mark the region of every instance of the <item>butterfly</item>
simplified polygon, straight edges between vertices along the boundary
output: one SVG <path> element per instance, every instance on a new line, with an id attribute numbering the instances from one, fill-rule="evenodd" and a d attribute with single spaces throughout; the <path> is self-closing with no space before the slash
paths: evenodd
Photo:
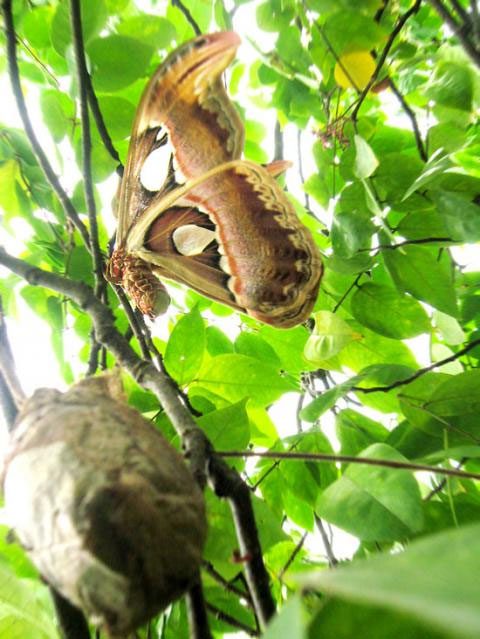
<path id="1" fill-rule="evenodd" d="M 222 73 L 235 56 L 241 39 L 231 31 L 200 36 L 174 50 L 158 68 L 143 93 L 134 122 L 124 175 L 120 187 L 116 247 L 106 268 L 109 280 L 121 284 L 141 312 L 153 318 L 165 310 L 170 299 L 160 279 L 169 279 L 186 285 L 206 296 L 243 312 L 265 323 L 286 328 L 307 320 L 315 302 L 323 269 L 318 250 L 309 230 L 301 224 L 290 201 L 274 178 L 289 164 L 280 160 L 265 167 L 241 158 L 244 142 L 243 124 L 224 87 Z"/>

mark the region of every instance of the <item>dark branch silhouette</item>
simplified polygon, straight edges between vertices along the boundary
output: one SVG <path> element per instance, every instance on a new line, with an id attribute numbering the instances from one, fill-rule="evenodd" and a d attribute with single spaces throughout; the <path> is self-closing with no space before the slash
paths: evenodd
<path id="1" fill-rule="evenodd" d="M 16 39 L 12 11 L 12 0 L 2 0 L 2 7 L 6 39 L 6 46 L 9 75 L 15 100 L 25 131 L 35 155 L 47 179 L 61 203 L 66 215 L 70 219 L 81 235 L 87 249 L 91 250 L 89 233 L 68 196 L 63 188 L 35 134 L 27 109 L 21 86 L 17 58 Z"/>

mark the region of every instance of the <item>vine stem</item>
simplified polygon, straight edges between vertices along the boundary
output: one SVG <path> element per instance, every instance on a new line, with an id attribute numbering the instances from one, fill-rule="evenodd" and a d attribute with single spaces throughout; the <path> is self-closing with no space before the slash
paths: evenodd
<path id="1" fill-rule="evenodd" d="M 460 469 L 443 468 L 426 464 L 421 464 L 413 462 L 370 458 L 366 457 L 358 457 L 350 455 L 342 455 L 315 453 L 308 453 L 261 451 L 249 451 L 216 451 L 217 456 L 227 458 L 247 458 L 254 457 L 267 458 L 276 460 L 305 461 L 316 461 L 322 463 L 330 462 L 337 463 L 349 463 L 414 471 L 423 471 L 448 476 L 453 476 L 468 479 L 473 479 L 480 480 L 480 473 L 458 470 Z"/>

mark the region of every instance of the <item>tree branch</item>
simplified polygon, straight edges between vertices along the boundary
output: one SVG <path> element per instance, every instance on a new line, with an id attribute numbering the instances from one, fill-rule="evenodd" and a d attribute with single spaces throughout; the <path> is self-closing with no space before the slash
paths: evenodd
<path id="1" fill-rule="evenodd" d="M 20 82 L 17 58 L 16 41 L 12 10 L 12 0 L 2 0 L 2 8 L 5 28 L 7 57 L 10 81 L 19 114 L 33 151 L 47 179 L 60 201 L 67 216 L 78 230 L 88 250 L 91 250 L 89 233 L 61 184 L 40 144 L 35 134 L 26 106 Z"/>
<path id="2" fill-rule="evenodd" d="M 255 637 L 259 636 L 259 632 L 255 629 L 245 624 L 234 617 L 223 611 L 214 605 L 207 602 L 206 606 L 207 610 L 211 612 L 216 618 L 228 624 L 237 629 L 242 631 L 250 636 Z"/>
<path id="3" fill-rule="evenodd" d="M 433 7 L 455 34 L 464 50 L 469 56 L 476 66 L 480 68 L 480 52 L 471 41 L 466 32 L 469 30 L 464 28 L 469 25 L 459 24 L 454 17 L 443 4 L 440 0 L 428 0 L 429 4 Z"/>
<path id="4" fill-rule="evenodd" d="M 84 615 L 78 608 L 74 606 L 57 591 L 51 586 L 50 590 L 54 604 L 55 609 L 63 636 L 67 639 L 90 639 L 90 633 L 88 625 Z"/>
<path id="5" fill-rule="evenodd" d="M 269 586 L 269 577 L 264 564 L 255 519 L 251 498 L 251 493 L 248 487 L 235 470 L 229 468 L 217 454 L 210 459 L 209 470 L 210 480 L 218 497 L 227 497 L 232 512 L 241 554 L 245 559 L 245 575 L 257 616 L 262 630 L 263 630 L 275 612 L 275 604 Z"/>
<path id="6" fill-rule="evenodd" d="M 269 586 L 269 578 L 264 563 L 253 511 L 250 491 L 237 472 L 229 467 L 223 460 L 214 453 L 211 443 L 195 422 L 177 393 L 174 384 L 164 372 L 155 368 L 151 361 L 141 360 L 123 336 L 115 329 L 113 317 L 109 308 L 96 298 L 92 289 L 87 285 L 32 266 L 26 262 L 9 255 L 0 246 L 0 264 L 22 277 L 32 285 L 40 285 L 56 291 L 68 297 L 78 304 L 92 319 L 98 341 L 112 352 L 118 361 L 140 385 L 154 393 L 162 406 L 183 443 L 192 472 L 200 486 L 205 486 L 208 466 L 208 477 L 218 496 L 227 498 L 231 508 L 242 554 L 248 558 L 245 569 L 247 581 L 256 613 L 263 628 L 276 610 Z"/>
<path id="7" fill-rule="evenodd" d="M 418 151 L 421 158 L 426 163 L 428 159 L 428 155 L 423 141 L 415 114 L 401 93 L 391 77 L 388 77 L 388 83 L 390 88 L 402 107 L 407 116 L 410 120 L 412 127 Z"/>
<path id="8" fill-rule="evenodd" d="M 204 560 L 202 563 L 202 568 L 216 581 L 221 585 L 228 591 L 245 600 L 249 606 L 252 606 L 251 598 L 249 592 L 245 590 L 245 591 L 236 586 L 228 580 L 223 577 L 214 567 L 210 562 Z"/>
<path id="9" fill-rule="evenodd" d="M 121 176 L 123 173 L 123 166 L 117 151 L 114 146 L 111 138 L 105 124 L 93 86 L 91 77 L 87 69 L 86 71 L 85 80 L 88 102 L 97 127 L 98 132 L 107 151 L 110 155 L 119 165 L 117 168 L 117 172 Z"/>
<path id="10" fill-rule="evenodd" d="M 366 394 L 376 392 L 388 392 L 393 389 L 409 384 L 425 374 L 435 369 L 453 361 L 454 361 L 480 344 L 480 338 L 475 340 L 474 340 L 466 346 L 452 355 L 417 371 L 410 376 L 386 386 L 377 386 L 365 388 L 357 386 L 354 386 L 350 389 L 356 392 L 361 392 Z"/>
<path id="11" fill-rule="evenodd" d="M 341 463 L 351 463 L 364 465 L 385 467 L 395 469 L 403 469 L 411 471 L 424 471 L 442 475 L 453 476 L 468 479 L 473 479 L 480 480 L 480 473 L 438 467 L 425 464 L 361 457 L 357 457 L 349 455 L 341 455 L 314 453 L 308 453 L 261 451 L 216 451 L 216 456 L 227 458 L 238 458 L 259 457 L 279 460 L 286 459 L 296 461 L 309 461 Z"/>
<path id="12" fill-rule="evenodd" d="M 333 552 L 332 546 L 329 539 L 321 518 L 315 513 L 314 515 L 315 523 L 320 534 L 321 535 L 330 568 L 335 567 L 339 562 L 335 556 Z"/>
<path id="13" fill-rule="evenodd" d="M 209 627 L 206 609 L 207 608 L 204 597 L 200 576 L 197 581 L 188 592 L 186 596 L 188 617 L 190 629 L 190 639 L 212 639 L 211 631 Z"/>
<path id="14" fill-rule="evenodd" d="M 82 172 L 84 184 L 84 190 L 90 228 L 90 238 L 94 269 L 95 283 L 95 290 L 97 297 L 101 298 L 102 293 L 105 289 L 105 282 L 103 272 L 103 259 L 99 245 L 97 215 L 92 176 L 91 155 L 92 149 L 87 97 L 87 87 L 86 78 L 88 74 L 86 66 L 84 48 L 81 17 L 80 0 L 70 0 L 70 15 L 75 61 L 76 65 L 82 129 Z"/>
<path id="15" fill-rule="evenodd" d="M 397 22 L 388 39 L 387 42 L 380 55 L 377 62 L 376 67 L 369 81 L 362 91 L 358 99 L 358 101 L 352 113 L 352 121 L 355 122 L 359 111 L 366 97 L 376 81 L 396 38 L 410 17 L 419 11 L 422 0 L 416 0 L 412 7 L 401 16 Z"/>
<path id="16" fill-rule="evenodd" d="M 178 8 L 192 28 L 196 36 L 200 36 L 202 32 L 198 24 L 197 24 L 188 8 L 183 4 L 182 0 L 171 0 L 172 6 Z"/>
<path id="17" fill-rule="evenodd" d="M 22 388 L 15 369 L 15 364 L 7 330 L 2 304 L 0 299 L 0 402 L 4 415 L 7 428 L 9 432 L 13 429 L 14 422 L 19 409 L 25 398 L 24 392 Z"/>

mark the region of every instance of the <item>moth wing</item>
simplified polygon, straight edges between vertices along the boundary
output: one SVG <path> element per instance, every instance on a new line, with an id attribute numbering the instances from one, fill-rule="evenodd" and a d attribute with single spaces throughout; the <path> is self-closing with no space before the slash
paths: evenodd
<path id="1" fill-rule="evenodd" d="M 117 240 L 117 246 L 124 242 L 130 228 L 135 221 L 152 203 L 177 184 L 203 173 L 216 165 L 240 157 L 243 148 L 244 134 L 243 124 L 222 83 L 221 74 L 233 58 L 240 41 L 234 32 L 224 32 L 199 37 L 186 43 L 170 54 L 153 75 L 142 96 L 134 122 L 125 170 L 120 189 Z M 149 161 L 149 181 L 144 180 L 145 166 Z"/>
<path id="2" fill-rule="evenodd" d="M 300 222 L 290 201 L 268 170 L 252 162 L 238 160 L 225 163 L 165 194 L 162 199 L 152 204 L 133 228 L 127 240 L 127 250 L 153 265 L 159 275 L 184 283 L 205 295 L 242 310 L 266 323 L 286 327 L 296 325 L 307 318 L 315 302 L 322 273 L 322 265 L 318 250 L 309 230 Z"/>

